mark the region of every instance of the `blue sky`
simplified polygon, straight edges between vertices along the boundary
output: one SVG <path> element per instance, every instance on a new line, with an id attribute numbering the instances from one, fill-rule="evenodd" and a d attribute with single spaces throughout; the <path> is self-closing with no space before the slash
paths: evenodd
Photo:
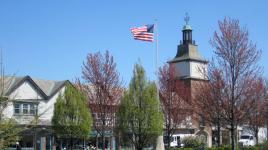
<path id="1" fill-rule="evenodd" d="M 266 78 L 268 74 L 268 53 L 266 49 L 268 48 L 268 23 L 267 16 L 268 12 L 267 8 L 268 4 L 265 0 L 252 1 L 240 0 L 226 0 L 222 1 L 212 0 L 186 0 L 182 1 L 178 0 L 162 1 L 158 0 L 139 0 L 135 1 L 117 0 L 106 1 L 102 0 L 45 0 L 41 1 L 31 0 L 0 0 L 0 46 L 3 50 L 3 55 L 5 70 L 7 74 L 15 74 L 19 76 L 29 75 L 36 78 L 56 80 L 74 79 L 81 76 L 81 66 L 87 54 L 99 51 L 103 52 L 109 50 L 117 62 L 118 70 L 127 85 L 132 75 L 133 65 L 140 59 L 147 73 L 147 75 L 151 80 L 155 79 L 154 73 L 155 69 L 154 63 L 155 55 L 155 44 L 151 43 L 133 40 L 129 28 L 146 24 L 153 24 L 156 18 L 158 23 L 159 43 L 159 65 L 163 65 L 168 60 L 174 57 L 177 51 L 176 47 L 181 39 L 181 30 L 184 24 L 184 16 L 187 11 L 190 17 L 190 24 L 193 29 L 193 38 L 199 46 L 200 53 L 208 60 L 212 57 L 213 51 L 208 41 L 212 36 L 214 31 L 218 29 L 218 20 L 222 20 L 226 16 L 240 20 L 241 25 L 246 26 L 249 31 L 251 40 L 257 44 L 257 48 L 262 49 L 262 56 L 259 63 L 263 68 Z"/>

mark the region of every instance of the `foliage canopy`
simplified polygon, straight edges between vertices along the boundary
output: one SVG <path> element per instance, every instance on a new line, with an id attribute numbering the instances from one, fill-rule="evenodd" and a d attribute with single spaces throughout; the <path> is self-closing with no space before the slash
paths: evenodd
<path id="1" fill-rule="evenodd" d="M 157 137 L 162 134 L 163 122 L 163 115 L 159 108 L 159 101 L 157 98 L 157 93 L 156 86 L 154 83 L 147 81 L 143 67 L 139 64 L 136 64 L 134 68 L 134 74 L 130 83 L 128 91 L 125 91 L 121 105 L 119 109 L 119 125 L 121 133 L 132 142 L 135 146 L 137 150 L 140 150 L 145 147 L 155 142 Z"/>
<path id="2" fill-rule="evenodd" d="M 58 136 L 64 137 L 79 138 L 84 138 L 88 137 L 91 130 L 92 120 L 92 118 L 87 104 L 85 95 L 81 92 L 76 89 L 73 85 L 69 84 L 66 87 L 64 94 L 60 94 L 54 106 L 54 112 L 52 120 L 53 127 L 56 132 Z"/>

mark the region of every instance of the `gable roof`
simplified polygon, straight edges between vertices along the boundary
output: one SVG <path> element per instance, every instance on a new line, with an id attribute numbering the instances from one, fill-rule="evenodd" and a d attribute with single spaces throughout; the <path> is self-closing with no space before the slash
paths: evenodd
<path id="1" fill-rule="evenodd" d="M 25 76 L 23 77 L 4 77 L 4 81 L 5 83 L 8 82 L 8 88 L 7 86 L 4 90 L 3 88 L 4 94 L 4 95 L 8 96 L 9 95 L 13 92 L 21 85 L 26 81 L 30 82 L 33 87 L 46 99 L 48 99 L 56 94 L 62 87 L 66 85 L 66 83 L 70 83 L 70 81 L 68 80 L 59 81 L 47 80 L 31 78 L 30 76 Z"/>

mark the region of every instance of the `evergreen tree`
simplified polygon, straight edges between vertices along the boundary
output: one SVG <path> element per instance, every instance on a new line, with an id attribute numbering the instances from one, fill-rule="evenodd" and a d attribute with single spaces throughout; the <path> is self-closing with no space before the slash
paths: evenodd
<path id="1" fill-rule="evenodd" d="M 154 144 L 158 136 L 162 134 L 163 124 L 163 115 L 159 108 L 159 101 L 157 97 L 156 85 L 154 83 L 147 81 L 143 67 L 139 64 L 136 64 L 134 70 L 134 74 L 129 86 L 129 88 L 124 94 L 119 110 L 119 128 L 123 136 L 129 139 L 132 144 L 134 145 L 137 150 L 141 150 L 146 146 Z"/>
<path id="2" fill-rule="evenodd" d="M 9 88 L 11 87 L 11 82 L 12 84 L 13 77 L 6 77 L 4 73 L 4 69 L 2 59 L 2 51 L 1 49 L 0 66 L 0 150 L 5 149 L 9 146 L 11 145 L 15 145 L 18 140 L 19 142 L 20 137 L 19 134 L 22 130 L 17 124 L 17 122 L 13 119 L 15 118 L 8 118 L 4 116 L 4 111 L 12 102 L 13 97 L 11 97 L 6 93 Z"/>
<path id="3" fill-rule="evenodd" d="M 68 84 L 63 95 L 60 94 L 54 106 L 54 112 L 52 120 L 53 127 L 56 133 L 59 137 L 72 139 L 71 140 L 71 144 L 70 145 L 72 149 L 73 143 L 73 139 L 76 138 L 80 139 L 88 137 L 91 130 L 92 122 L 92 118 L 90 114 L 90 111 L 88 107 L 85 95 L 81 92 L 76 89 L 73 85 L 69 84 Z"/>
<path id="4" fill-rule="evenodd" d="M 19 140 L 20 139 L 19 134 L 22 131 L 20 127 L 17 126 L 17 124 L 14 119 L 10 118 L 2 118 L 0 121 L 0 149 L 5 149 L 9 146 L 11 145 L 15 145 Z"/>

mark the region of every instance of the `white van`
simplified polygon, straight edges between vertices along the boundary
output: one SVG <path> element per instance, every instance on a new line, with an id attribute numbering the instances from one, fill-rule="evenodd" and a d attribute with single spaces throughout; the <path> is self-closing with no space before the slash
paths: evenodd
<path id="1" fill-rule="evenodd" d="M 254 146 L 256 143 L 254 136 L 247 134 L 248 135 L 245 134 L 243 135 L 241 135 L 239 141 L 240 144 L 242 144 L 242 146 Z"/>
<path id="2" fill-rule="evenodd" d="M 182 139 L 185 137 L 193 135 L 191 134 L 173 134 L 170 140 L 170 147 L 174 148 L 177 147 L 183 147 Z M 168 137 L 166 136 L 164 136 L 164 143 L 167 148 L 168 142 Z"/>

